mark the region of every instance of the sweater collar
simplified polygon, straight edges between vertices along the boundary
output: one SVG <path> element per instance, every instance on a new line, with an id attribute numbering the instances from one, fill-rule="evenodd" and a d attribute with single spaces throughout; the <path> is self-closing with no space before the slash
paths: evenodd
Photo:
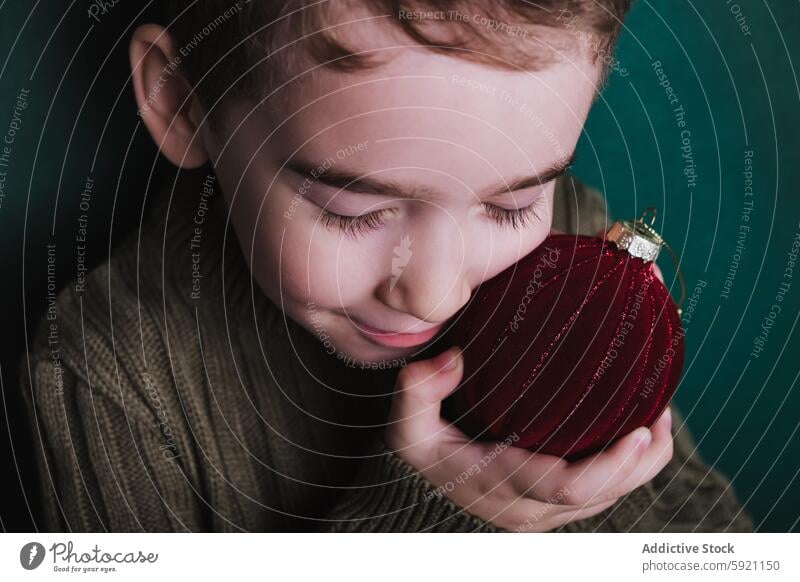
<path id="1" fill-rule="evenodd" d="M 229 216 L 227 205 L 213 175 L 184 178 L 179 188 L 163 190 L 153 204 L 152 215 L 159 245 L 157 252 L 162 255 L 164 277 L 172 286 L 178 297 L 193 308 L 224 309 L 227 317 L 235 320 L 257 316 L 258 320 L 278 329 L 285 326 L 274 305 L 263 293 L 251 275 Z"/>

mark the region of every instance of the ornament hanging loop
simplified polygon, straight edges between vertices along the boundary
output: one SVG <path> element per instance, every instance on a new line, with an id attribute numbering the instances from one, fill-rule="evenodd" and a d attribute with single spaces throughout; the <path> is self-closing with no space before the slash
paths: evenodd
<path id="1" fill-rule="evenodd" d="M 671 257 L 676 270 L 680 286 L 680 297 L 676 304 L 679 317 L 682 313 L 682 305 L 686 297 L 686 288 L 684 276 L 678 258 L 666 242 L 653 227 L 656 221 L 657 211 L 656 207 L 646 207 L 638 219 L 633 220 L 615 222 L 606 234 L 606 239 L 615 243 L 618 248 L 626 250 L 633 256 L 640 258 L 648 262 L 655 262 L 662 247 L 666 248 Z"/>
<path id="2" fill-rule="evenodd" d="M 671 257 L 679 280 L 680 290 L 680 297 L 676 304 L 677 310 L 679 317 L 682 315 L 682 304 L 684 303 L 686 296 L 686 288 L 685 279 L 681 268 L 679 259 L 669 245 L 664 241 L 664 245 Z"/>
<path id="3" fill-rule="evenodd" d="M 651 218 L 648 226 L 653 227 L 656 221 L 657 215 L 657 211 L 656 207 L 646 207 L 638 221 L 644 224 L 646 218 L 650 213 Z"/>

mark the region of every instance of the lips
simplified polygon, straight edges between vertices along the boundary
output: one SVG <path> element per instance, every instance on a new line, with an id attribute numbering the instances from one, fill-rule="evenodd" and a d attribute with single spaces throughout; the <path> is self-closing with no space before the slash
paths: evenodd
<path id="1" fill-rule="evenodd" d="M 359 322 L 354 322 L 357 329 L 368 339 L 380 345 L 388 347 L 413 347 L 425 343 L 434 337 L 443 327 L 443 323 L 438 324 L 421 332 L 413 333 L 401 333 L 378 329 Z"/>

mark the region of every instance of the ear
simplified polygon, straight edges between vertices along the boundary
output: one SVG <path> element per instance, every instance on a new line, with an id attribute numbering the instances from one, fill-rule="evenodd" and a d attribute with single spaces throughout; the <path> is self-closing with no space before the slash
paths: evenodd
<path id="1" fill-rule="evenodd" d="M 164 27 L 153 24 L 145 24 L 136 29 L 130 42 L 129 55 L 132 73 L 132 80 L 139 113 L 161 153 L 175 166 L 190 169 L 200 167 L 208 161 L 209 156 L 197 127 L 204 114 L 198 100 L 192 92 L 191 85 L 179 72 L 180 61 L 175 56 L 172 37 Z"/>

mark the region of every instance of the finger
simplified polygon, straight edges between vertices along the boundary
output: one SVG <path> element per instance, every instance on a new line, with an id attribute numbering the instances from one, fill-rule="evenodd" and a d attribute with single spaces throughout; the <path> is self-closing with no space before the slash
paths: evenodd
<path id="1" fill-rule="evenodd" d="M 592 517 L 604 511 L 615 504 L 619 498 L 612 498 L 601 503 L 584 507 L 577 509 L 564 509 L 554 518 L 559 522 L 550 529 L 553 529 L 565 524 Z"/>
<path id="2" fill-rule="evenodd" d="M 391 433 L 395 441 L 402 441 L 401 446 L 407 446 L 417 444 L 423 441 L 440 429 L 443 424 L 440 417 L 441 401 L 454 390 L 460 381 L 463 374 L 463 358 L 458 347 L 454 346 L 434 358 L 411 363 L 398 373 L 389 415 L 387 433 Z M 453 361 L 454 367 L 447 367 Z"/>
<path id="3" fill-rule="evenodd" d="M 643 455 L 638 467 L 620 486 L 615 493 L 621 496 L 650 481 L 663 469 L 673 456 L 673 444 L 671 410 L 668 406 L 651 428 L 653 439 Z"/>
<path id="4" fill-rule="evenodd" d="M 659 267 L 654 263 L 652 263 L 652 268 L 657 278 L 663 283 L 664 283 L 664 279 L 663 274 Z"/>
<path id="5" fill-rule="evenodd" d="M 552 504 L 546 504 L 530 501 L 524 502 L 530 505 L 521 505 L 512 508 L 505 516 L 509 520 L 512 514 L 518 512 L 522 515 L 516 518 L 516 524 L 511 530 L 522 533 L 529 532 L 546 532 L 557 528 L 567 523 L 591 517 L 607 509 L 616 503 L 618 499 L 613 499 L 597 505 L 567 509 L 563 506 Z"/>
<path id="6" fill-rule="evenodd" d="M 616 441 L 609 448 L 574 462 L 555 463 L 550 459 L 544 459 L 545 465 L 552 467 L 550 471 L 539 476 L 539 481 L 532 489 L 532 496 L 537 499 L 557 498 L 564 505 L 583 505 L 591 501 L 599 502 L 604 500 L 603 493 L 613 490 L 630 476 L 637 466 L 651 439 L 650 431 L 645 427 L 640 427 Z M 538 459 L 533 459 L 532 467 L 539 465 Z"/>
<path id="7" fill-rule="evenodd" d="M 642 449 L 636 447 L 637 440 L 642 437 L 649 439 L 649 432 L 645 427 L 632 432 L 615 442 L 610 448 L 575 462 L 570 462 L 561 457 L 539 453 L 532 453 L 522 448 L 510 447 L 503 455 L 501 467 L 506 473 L 511 484 L 519 496 L 542 502 L 548 502 L 569 505 L 582 505 L 602 490 L 602 484 L 611 487 L 623 482 L 635 467 Z M 641 444 L 646 447 L 648 440 Z"/>

